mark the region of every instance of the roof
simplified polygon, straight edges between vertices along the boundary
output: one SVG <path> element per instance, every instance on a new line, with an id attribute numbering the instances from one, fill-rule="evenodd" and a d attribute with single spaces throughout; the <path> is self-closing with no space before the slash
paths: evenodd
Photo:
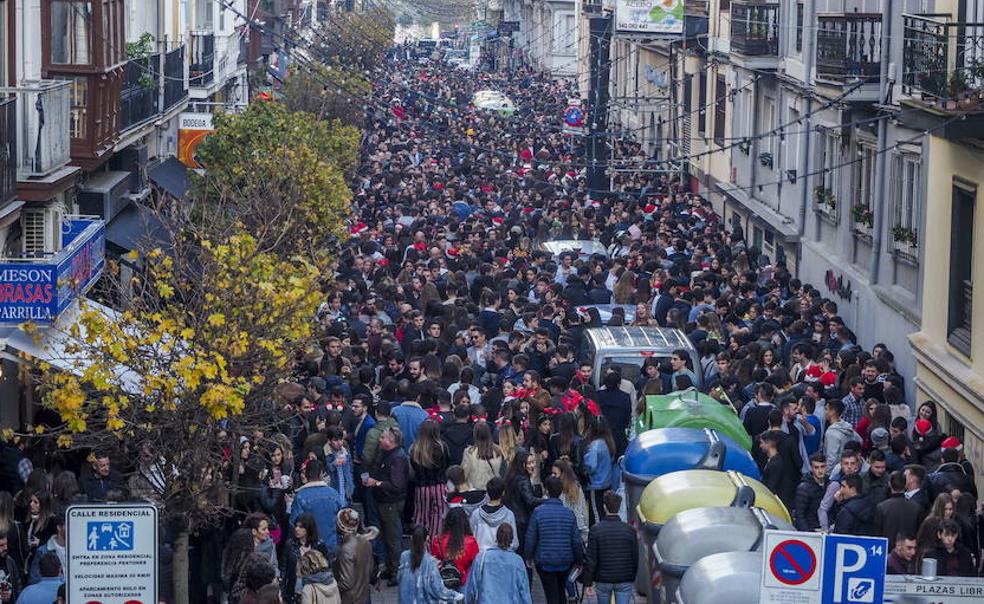
<path id="1" fill-rule="evenodd" d="M 173 157 L 169 157 L 158 165 L 148 170 L 148 177 L 169 194 L 178 199 L 183 198 L 188 188 L 188 171 L 186 166 L 177 159 Z"/>
<path id="2" fill-rule="evenodd" d="M 591 328 L 586 331 L 587 337 L 593 341 L 597 349 L 605 348 L 652 349 L 692 349 L 693 347 L 690 341 L 682 331 L 668 328 L 628 326 L 629 327 L 611 327 Z"/>

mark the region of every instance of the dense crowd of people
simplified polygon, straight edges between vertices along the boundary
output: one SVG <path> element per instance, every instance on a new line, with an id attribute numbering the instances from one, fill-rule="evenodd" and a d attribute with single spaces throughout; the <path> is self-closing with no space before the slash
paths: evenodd
<path id="1" fill-rule="evenodd" d="M 632 436 L 631 416 L 643 397 L 695 387 L 734 408 L 754 442 L 763 482 L 787 505 L 799 530 L 885 536 L 891 543 L 889 573 L 916 573 L 922 559 L 936 559 L 940 576 L 975 576 L 980 572 L 981 534 L 975 475 L 958 438 L 944 434 L 935 403 L 923 400 L 912 415 L 891 351 L 879 343 L 864 350 L 839 314 L 837 304 L 747 243 L 740 229 L 727 230 L 708 200 L 688 189 L 678 175 L 620 173 L 607 193 L 588 193 L 582 143 L 562 134 L 559 117 L 573 85 L 521 68 L 502 74 L 476 74 L 397 51 L 391 58 L 367 116 L 352 211 L 351 238 L 342 245 L 333 287 L 318 312 L 319 345 L 297 362 L 297 382 L 281 390 L 295 414 L 282 430 L 239 437 L 240 488 L 230 522 L 192 538 L 192 602 L 366 604 L 382 585 L 398 587 L 399 602 L 530 602 L 534 571 L 548 603 L 560 604 L 581 584 L 602 604 L 631 602 L 639 550 L 635 532 L 625 521 L 617 461 Z M 1 465 L 6 492 L 0 492 L 0 602 L 51 604 L 55 599 L 65 558 L 64 507 L 81 496 L 92 502 L 153 495 L 163 478 L 144 463 L 124 477 L 107 454 L 94 453 L 80 473 L 54 472 L 29 449 L 7 445 Z M 666 359 L 644 358 L 630 375 L 613 368 L 595 377 L 584 330 L 607 326 L 680 328 L 700 354 L 698 367 L 683 350 Z M 469 107 L 474 91 L 492 88 L 506 93 L 520 110 L 512 117 Z M 548 253 L 538 244 L 553 240 L 600 241 L 605 253 Z M 615 157 L 642 157 L 638 144 L 616 141 Z M 597 307 L 614 304 L 605 323 Z"/>

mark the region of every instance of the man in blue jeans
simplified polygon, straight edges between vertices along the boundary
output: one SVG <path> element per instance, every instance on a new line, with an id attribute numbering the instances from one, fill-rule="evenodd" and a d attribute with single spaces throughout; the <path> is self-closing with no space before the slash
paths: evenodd
<path id="1" fill-rule="evenodd" d="M 560 479 L 549 476 L 542 482 L 548 498 L 535 508 L 530 519 L 525 545 L 525 552 L 528 566 L 534 564 L 539 575 L 547 604 L 565 604 L 567 600 L 566 588 L 568 575 L 573 567 L 581 565 L 583 560 L 583 546 L 573 512 L 564 506 L 559 498 L 563 489 Z"/>
<path id="2" fill-rule="evenodd" d="M 604 493 L 603 498 L 605 516 L 591 528 L 589 533 L 583 581 L 587 588 L 587 596 L 593 591 L 597 594 L 597 604 L 609 604 L 614 594 L 615 604 L 631 604 L 634 596 L 633 582 L 635 578 L 639 553 L 636 531 L 620 519 L 618 513 L 622 500 L 618 494 L 610 490 Z"/>

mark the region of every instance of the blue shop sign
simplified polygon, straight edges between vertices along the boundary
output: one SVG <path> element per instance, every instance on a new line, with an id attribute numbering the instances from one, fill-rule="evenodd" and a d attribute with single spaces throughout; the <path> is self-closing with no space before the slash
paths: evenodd
<path id="1" fill-rule="evenodd" d="M 85 294 L 98 279 L 105 265 L 105 223 L 101 220 L 64 220 L 62 227 L 62 250 L 43 259 L 4 263 L 0 264 L 0 324 L 17 324 L 29 321 L 41 324 L 52 324 L 73 300 Z"/>

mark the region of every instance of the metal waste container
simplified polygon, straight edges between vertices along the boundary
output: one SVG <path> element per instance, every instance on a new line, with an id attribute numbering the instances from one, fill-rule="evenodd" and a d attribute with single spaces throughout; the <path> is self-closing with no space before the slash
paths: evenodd
<path id="1" fill-rule="evenodd" d="M 686 571 L 677 590 L 676 601 L 680 604 L 759 604 L 761 576 L 762 552 L 728 552 L 710 555 L 699 560 Z"/>
<path id="2" fill-rule="evenodd" d="M 791 523 L 791 516 L 782 501 L 759 481 L 732 471 L 724 472 L 698 469 L 675 472 L 658 477 L 645 488 L 636 510 L 640 540 L 644 547 L 645 555 L 640 557 L 640 564 L 645 564 L 644 574 L 651 579 L 643 585 L 637 585 L 640 591 L 648 596 L 654 571 L 658 568 L 652 554 L 652 547 L 661 529 L 672 517 L 685 510 L 706 507 L 738 507 L 745 508 L 758 507 L 787 523 Z"/>
<path id="3" fill-rule="evenodd" d="M 720 434 L 728 436 L 746 450 L 750 451 L 753 443 L 751 437 L 746 431 L 733 406 L 719 402 L 713 398 L 694 389 L 689 389 L 665 395 L 647 396 L 644 411 L 635 419 L 635 431 L 638 435 L 650 429 L 663 428 L 713 428 Z"/>
<path id="4" fill-rule="evenodd" d="M 661 529 L 652 549 L 655 561 L 654 578 L 658 577 L 649 602 L 663 604 L 676 602 L 676 593 L 681 579 L 688 569 L 699 560 L 710 555 L 727 552 L 759 551 L 763 543 L 764 531 L 769 529 L 796 530 L 791 524 L 759 508 L 703 507 L 683 511 L 672 518 Z"/>

